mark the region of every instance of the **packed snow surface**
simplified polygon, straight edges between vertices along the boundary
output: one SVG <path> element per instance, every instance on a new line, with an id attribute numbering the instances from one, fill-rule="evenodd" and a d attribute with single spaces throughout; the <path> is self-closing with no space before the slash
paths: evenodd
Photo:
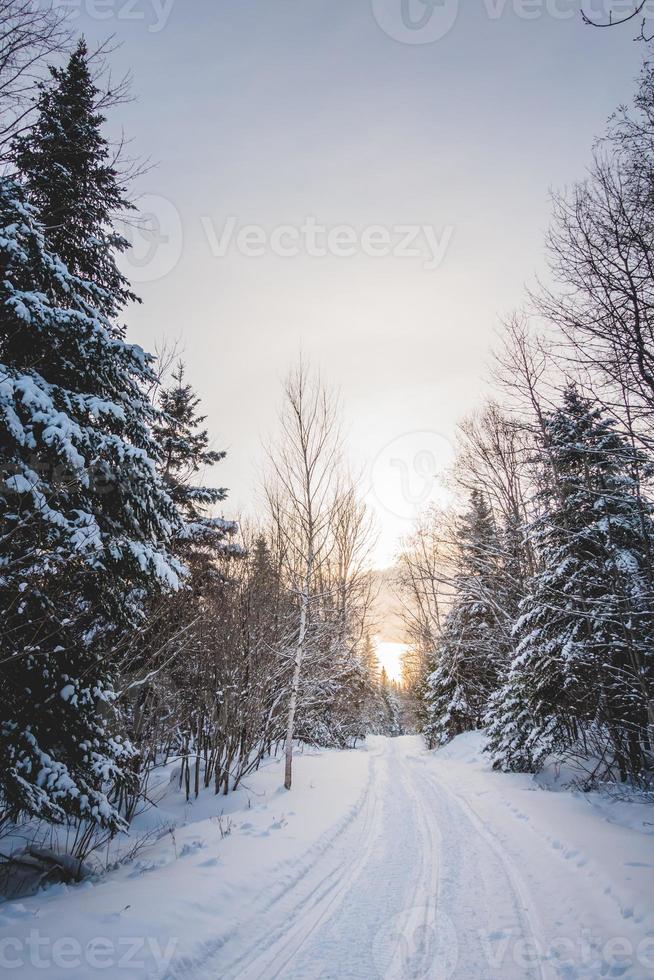
<path id="1" fill-rule="evenodd" d="M 29 899 L 0 905 L 0 973 L 21 978 L 161 978 L 167 980 L 370 978 L 469 978 L 473 980 L 508 978 L 654 977 L 654 808 L 641 803 L 614 803 L 600 796 L 545 790 L 532 777 L 492 774 L 481 752 L 482 735 L 462 736 L 446 748 L 429 754 L 418 737 L 370 738 L 362 749 L 349 752 L 306 752 L 296 757 L 292 792 L 281 790 L 282 762 L 275 759 L 226 799 L 207 793 L 188 805 L 173 782 L 160 789 L 159 807 L 139 817 L 133 839 L 151 829 L 159 838 L 99 880 L 73 887 L 54 887 Z"/>

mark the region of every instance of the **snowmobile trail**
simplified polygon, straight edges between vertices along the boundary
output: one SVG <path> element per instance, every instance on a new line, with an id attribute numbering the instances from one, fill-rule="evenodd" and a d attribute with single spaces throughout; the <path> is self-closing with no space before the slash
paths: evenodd
<path id="1" fill-rule="evenodd" d="M 370 778 L 358 812 L 325 848 L 309 850 L 297 863 L 286 890 L 255 909 L 237 932 L 221 937 L 214 951 L 207 949 L 206 961 L 183 974 L 192 979 L 219 978 L 314 980 L 332 978 L 403 980 L 408 977 L 463 978 L 515 977 L 526 980 L 559 975 L 542 967 L 542 958 L 532 953 L 543 941 L 543 931 L 521 874 L 463 802 L 422 762 L 423 752 L 415 738 L 379 739 L 371 758 Z"/>
<path id="2" fill-rule="evenodd" d="M 645 908 L 635 904 L 628 889 L 647 862 L 633 860 L 621 832 L 607 823 L 588 821 L 584 803 L 562 794 L 544 793 L 528 780 L 515 782 L 443 752 L 428 753 L 419 737 L 370 738 L 360 795 L 344 817 L 310 846 L 278 864 L 273 874 L 267 873 L 242 909 L 234 893 L 236 916 L 224 920 L 225 928 L 186 958 L 172 962 L 166 980 L 378 980 L 558 980 L 587 980 L 598 977 L 652 980 L 654 972 L 645 956 L 621 959 L 605 952 L 612 942 L 630 940 L 633 950 L 649 935 Z M 579 819 L 590 846 L 588 854 L 560 841 L 563 833 L 573 841 L 578 829 L 569 818 Z M 630 869 L 619 878 L 603 855 L 610 852 L 614 842 L 621 842 L 623 867 Z M 338 769 L 331 783 L 338 794 Z"/>

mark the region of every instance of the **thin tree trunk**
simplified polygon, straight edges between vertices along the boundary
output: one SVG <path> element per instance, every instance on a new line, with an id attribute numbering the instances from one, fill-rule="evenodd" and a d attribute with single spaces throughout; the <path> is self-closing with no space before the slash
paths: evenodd
<path id="1" fill-rule="evenodd" d="M 292 758 L 295 718 L 302 664 L 305 638 L 307 625 L 307 617 L 309 597 L 307 588 L 302 597 L 299 628 L 291 690 L 287 722 L 285 749 L 285 778 L 284 783 L 285 789 L 290 790 L 292 782 Z"/>

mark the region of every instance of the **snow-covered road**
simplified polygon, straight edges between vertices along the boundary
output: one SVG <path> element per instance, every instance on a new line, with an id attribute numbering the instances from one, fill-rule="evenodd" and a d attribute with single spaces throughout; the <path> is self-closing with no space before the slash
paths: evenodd
<path id="1" fill-rule="evenodd" d="M 0 906 L 0 972 L 3 976 L 132 980 L 236 980 L 319 980 L 407 980 L 415 978 L 474 980 L 601 977 L 654 978 L 654 812 L 644 804 L 610 803 L 598 796 L 545 791 L 530 777 L 493 774 L 481 752 L 482 736 L 471 733 L 436 753 L 427 753 L 419 737 L 370 738 L 367 745 L 353 752 L 305 752 L 296 758 L 293 792 L 280 789 L 281 760 L 273 760 L 226 799 L 207 793 L 190 806 L 172 784 L 163 786 L 159 808 L 145 817 L 178 825 L 93 884 L 50 890 L 29 899 Z"/>
<path id="2" fill-rule="evenodd" d="M 654 943 L 643 943 L 642 917 L 631 904 L 623 907 L 599 868 L 590 868 L 583 852 L 540 832 L 527 812 L 515 811 L 506 793 L 506 778 L 484 772 L 486 785 L 480 787 L 456 760 L 426 754 L 418 738 L 374 739 L 366 790 L 357 812 L 328 845 L 290 864 L 282 886 L 252 905 L 249 917 L 191 977 L 306 980 L 321 978 L 491 978 L 654 976 Z M 532 792 L 534 800 L 558 801 L 557 795 Z M 653 900 L 654 876 L 651 863 L 647 875 Z M 564 824 L 555 831 L 564 838 L 569 828 Z M 614 828 L 624 847 L 624 828 Z M 645 862 L 632 862 L 643 874 Z M 488 819 L 489 804 L 495 819 Z"/>

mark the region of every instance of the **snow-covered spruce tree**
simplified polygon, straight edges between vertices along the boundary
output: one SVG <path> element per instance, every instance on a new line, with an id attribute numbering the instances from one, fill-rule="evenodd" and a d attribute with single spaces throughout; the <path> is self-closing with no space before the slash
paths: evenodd
<path id="1" fill-rule="evenodd" d="M 639 493 L 638 475 L 646 461 L 617 431 L 612 421 L 571 386 L 565 392 L 562 407 L 545 417 L 540 513 L 531 531 L 541 570 L 532 580 L 514 631 L 517 651 L 505 685 L 493 700 L 489 714 L 491 751 L 497 768 L 536 771 L 550 753 L 574 750 L 581 755 L 605 755 L 621 777 L 639 780 L 652 765 L 652 701 L 654 686 L 652 557 L 654 534 L 651 504 Z"/>
<path id="2" fill-rule="evenodd" d="M 173 373 L 171 386 L 162 389 L 159 398 L 161 415 L 153 430 L 161 449 L 161 472 L 169 495 L 185 518 L 183 541 L 190 543 L 202 543 L 219 548 L 236 528 L 234 524 L 206 514 L 206 509 L 225 499 L 227 492 L 224 488 L 204 487 L 194 482 L 200 470 L 222 461 L 226 452 L 210 450 L 208 431 L 203 425 L 207 417 L 197 414 L 200 400 L 189 383 L 185 379 L 185 365 L 180 361 Z"/>
<path id="3" fill-rule="evenodd" d="M 111 148 L 102 133 L 105 117 L 95 109 L 101 95 L 91 76 L 87 46 L 82 38 L 65 68 L 51 68 L 51 80 L 39 86 L 38 112 L 34 125 L 14 141 L 13 158 L 27 189 L 29 202 L 36 208 L 44 228 L 47 247 L 64 262 L 71 273 L 102 288 L 94 296 L 95 306 L 111 318 L 129 301 L 136 299 L 116 264 L 116 255 L 129 247 L 127 240 L 117 232 L 113 224 L 117 216 L 131 209 Z"/>
<path id="4" fill-rule="evenodd" d="M 403 727 L 400 719 L 403 712 L 399 705 L 395 690 L 391 688 L 387 673 L 380 665 L 371 636 L 366 632 L 361 654 L 361 662 L 366 678 L 366 696 L 361 709 L 361 716 L 365 734 L 403 735 Z"/>
<path id="5" fill-rule="evenodd" d="M 461 733 L 481 726 L 489 697 L 499 684 L 498 679 L 506 661 L 510 627 L 506 609 L 501 542 L 493 515 L 484 497 L 477 489 L 471 492 L 469 509 L 456 524 L 456 544 L 454 585 L 455 595 L 439 636 L 434 655 L 434 669 L 428 676 L 425 687 L 426 711 L 424 734 L 430 747 L 442 744 Z"/>
<path id="6" fill-rule="evenodd" d="M 177 588 L 181 566 L 170 557 L 167 544 L 180 525 L 179 515 L 158 477 L 154 460 L 157 449 L 150 430 L 154 412 L 145 391 L 153 381 L 147 354 L 119 339 L 95 303 L 107 293 L 72 274 L 46 246 L 42 229 L 18 184 L 4 177 L 0 182 L 0 447 L 0 592 L 3 695 L 0 720 L 0 812 L 9 819 L 27 812 L 56 822 L 69 814 L 116 830 L 121 820 L 103 792 L 108 782 L 120 784 L 128 746 L 112 732 L 112 672 L 114 649 L 126 629 L 139 624 L 144 596 L 159 588 Z"/>
<path id="7" fill-rule="evenodd" d="M 398 696 L 396 686 L 388 677 L 386 670 L 383 667 L 380 674 L 379 685 L 381 698 L 384 710 L 385 722 L 384 734 L 394 737 L 399 736 L 404 734 L 404 728 L 402 722 L 402 710 Z"/>
<path id="8" fill-rule="evenodd" d="M 188 570 L 185 587 L 173 594 L 154 596 L 148 605 L 146 626 L 127 649 L 123 668 L 126 712 L 130 725 L 130 737 L 140 752 L 134 763 L 142 783 L 147 779 L 150 765 L 155 763 L 163 746 L 173 744 L 183 760 L 182 777 L 187 780 L 190 753 L 218 744 L 226 734 L 213 703 L 216 690 L 226 687 L 225 665 L 216 647 L 217 617 L 222 616 L 227 630 L 231 613 L 225 589 L 226 570 L 221 559 L 241 551 L 230 542 L 237 525 L 209 514 L 206 509 L 225 499 L 226 490 L 201 486 L 197 482 L 199 471 L 224 459 L 224 453 L 211 450 L 204 416 L 199 414 L 200 399 L 186 379 L 184 365 L 180 361 L 174 370 L 171 384 L 161 389 L 158 400 L 161 411 L 152 429 L 160 451 L 159 469 L 165 488 L 184 520 L 170 547 Z M 136 797 L 128 797 L 126 807 L 129 812 L 136 803 Z M 167 719 L 167 727 L 162 727 L 162 717 Z"/>
<path id="9" fill-rule="evenodd" d="M 384 708 L 381 693 L 367 668 L 362 654 L 357 647 L 342 646 L 338 640 L 330 642 L 326 640 L 325 647 L 326 656 L 321 660 L 314 655 L 308 666 L 306 689 L 300 708 L 298 723 L 298 737 L 310 743 L 347 748 L 353 746 L 376 728 L 371 717 L 374 703 L 378 712 Z M 328 636 L 330 624 L 323 624 L 317 631 L 323 630 Z M 320 644 L 314 643 L 314 649 Z"/>

